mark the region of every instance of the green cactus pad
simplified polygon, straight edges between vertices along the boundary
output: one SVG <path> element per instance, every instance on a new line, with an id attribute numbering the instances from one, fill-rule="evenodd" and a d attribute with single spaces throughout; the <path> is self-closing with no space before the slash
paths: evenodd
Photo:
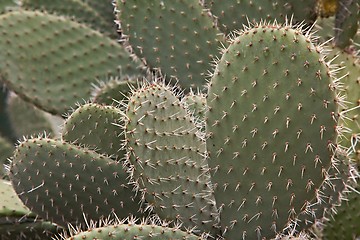
<path id="1" fill-rule="evenodd" d="M 48 134 L 52 134 L 53 132 L 52 126 L 49 120 L 43 111 L 37 108 L 31 104 L 27 102 L 16 96 L 14 96 L 9 99 L 8 104 L 7 110 L 10 120 L 13 124 L 14 131 L 18 139 L 24 136 L 29 136 L 33 135 L 37 136 L 44 133 Z"/>
<path id="2" fill-rule="evenodd" d="M 360 187 L 358 186 L 355 191 L 352 191 L 346 196 L 347 200 L 342 202 L 341 206 L 337 208 L 337 214 L 325 224 L 325 227 L 323 231 L 323 239 L 330 240 L 344 240 L 355 239 L 360 236 Z"/>
<path id="3" fill-rule="evenodd" d="M 12 223 L 13 224 L 0 224 L 0 239 L 3 240 L 41 240 L 50 239 L 55 234 L 59 232 L 59 227 L 51 223 L 38 220 L 38 221 L 33 219 L 32 221 Z"/>
<path id="4" fill-rule="evenodd" d="M 123 145 L 124 137 L 122 134 L 122 130 L 118 125 L 123 125 L 121 121 L 122 115 L 121 111 L 115 107 L 107 106 L 103 106 L 91 103 L 81 106 L 69 116 L 64 125 L 62 136 L 63 140 L 76 145 L 87 146 L 85 147 L 93 149 L 98 153 L 107 155 L 119 160 L 125 158 L 125 152 L 118 149 Z"/>
<path id="5" fill-rule="evenodd" d="M 339 124 L 344 127 L 344 132 L 343 136 L 339 140 L 340 144 L 346 147 L 350 147 L 349 152 L 351 153 L 350 157 L 357 160 L 359 163 L 360 159 L 360 91 L 360 65 L 359 58 L 357 55 L 343 51 L 335 46 L 329 56 L 330 58 L 335 57 L 333 63 L 339 65 L 342 69 L 337 72 L 337 76 L 340 80 L 339 81 L 343 84 L 347 99 L 346 99 L 348 103 L 345 107 L 341 107 L 339 110 L 344 112 L 344 118 L 341 118 Z"/>
<path id="6" fill-rule="evenodd" d="M 350 44 L 350 40 L 353 38 L 357 31 L 358 27 L 358 22 L 360 18 L 360 8 L 358 0 L 339 0 L 339 8 L 336 14 L 335 23 L 335 40 L 334 38 L 335 45 L 341 48 L 344 48 Z"/>
<path id="7" fill-rule="evenodd" d="M 133 61 L 132 57 L 116 42 L 87 27 L 64 18 L 38 12 L 19 11 L 5 14 L 0 16 L 0 30 L 2 34 L 0 41 L 0 72 L 6 85 L 21 97 L 32 102 L 39 107 L 49 112 L 59 114 L 63 113 L 83 99 L 89 99 L 91 95 L 91 85 L 99 79 L 117 75 L 121 72 L 126 75 L 139 74 L 140 63 Z"/>
<path id="8" fill-rule="evenodd" d="M 160 69 L 165 76 L 169 77 L 176 78 L 184 89 L 191 87 L 195 87 L 202 88 L 205 83 L 205 75 L 210 68 L 209 64 L 218 52 L 219 43 L 223 37 L 217 29 L 208 13 L 204 11 L 198 1 L 188 0 L 174 0 L 170 1 L 154 0 L 141 1 L 139 0 L 117 0 L 116 8 L 118 12 L 117 16 L 120 21 L 120 30 L 125 36 L 136 55 L 143 59 L 150 68 L 155 69 Z"/>
<path id="9" fill-rule="evenodd" d="M 21 143 L 15 152 L 11 168 L 11 179 L 17 193 L 24 203 L 34 212 L 45 219 L 65 227 L 68 223 L 77 224 L 84 224 L 86 220 L 97 220 L 103 217 L 107 217 L 113 211 L 121 218 L 125 217 L 131 214 L 137 215 L 138 205 L 138 200 L 134 195 L 131 188 L 127 185 L 127 175 L 120 164 L 109 159 L 90 150 L 83 149 L 67 143 L 50 139 L 42 138 L 36 139 L 29 139 Z"/>
<path id="10" fill-rule="evenodd" d="M 97 11 L 88 5 L 85 1 L 79 0 L 54 0 L 50 1 L 46 0 L 22 0 L 22 8 L 29 10 L 39 10 L 48 12 L 56 15 L 67 16 L 74 19 L 79 22 L 84 23 L 110 37 L 114 37 L 119 36 L 116 34 L 114 21 L 107 21 L 108 19 L 105 20 Z M 114 19 L 115 15 L 110 12 L 110 16 Z M 110 10 L 112 7 L 110 2 L 108 3 Z"/>
<path id="11" fill-rule="evenodd" d="M 30 211 L 21 201 L 17 195 L 10 181 L 0 179 L 0 218 L 9 217 L 22 217 L 27 215 L 28 216 L 33 216 Z"/>
<path id="12" fill-rule="evenodd" d="M 127 149 L 129 153 L 129 159 L 132 165 L 134 180 L 145 195 L 147 202 L 161 218 L 171 221 L 178 220 L 184 228 L 196 228 L 204 232 L 212 232 L 216 213 L 209 185 L 209 175 L 205 172 L 207 165 L 204 157 L 205 149 L 204 141 L 199 136 L 199 132 L 196 125 L 186 109 L 169 88 L 160 83 L 146 85 L 137 91 L 130 97 L 126 114 L 127 118 L 125 122 L 126 132 L 125 136 Z"/>
<path id="13" fill-rule="evenodd" d="M 8 158 L 10 158 L 12 156 L 14 147 L 12 145 L 8 140 L 0 136 L 0 179 L 2 179 L 5 175 L 6 173 L 4 164 L 8 164 Z"/>
<path id="14" fill-rule="evenodd" d="M 336 213 L 336 208 L 340 205 L 342 200 L 344 197 L 344 191 L 347 187 L 352 181 L 349 178 L 349 174 L 352 170 L 353 166 L 349 161 L 348 157 L 345 152 L 337 154 L 337 161 L 327 172 L 327 178 L 332 180 L 330 185 L 328 181 L 326 181 L 322 184 L 319 189 L 319 193 L 322 201 L 319 204 L 318 199 L 314 198 L 309 204 L 315 206 L 312 208 L 308 208 L 309 212 L 304 212 L 299 214 L 297 218 L 296 227 L 299 230 L 308 229 L 315 224 L 319 225 L 319 222 L 322 223 L 324 219 L 332 218 Z"/>
<path id="15" fill-rule="evenodd" d="M 320 198 L 316 191 L 325 179 L 325 173 L 331 164 L 332 153 L 335 143 L 335 95 L 330 71 L 323 59 L 320 48 L 313 45 L 311 36 L 302 34 L 302 30 L 274 24 L 259 24 L 250 29 L 246 29 L 233 39 L 230 47 L 223 50 L 224 54 L 217 65 L 209 86 L 207 122 L 207 147 L 210 155 L 209 164 L 212 170 L 212 180 L 215 187 L 215 198 L 220 211 L 221 225 L 227 239 L 243 238 L 250 239 L 274 237 L 276 233 L 281 232 L 286 225 L 308 207 L 308 203 L 314 198 Z"/>
<path id="16" fill-rule="evenodd" d="M 86 231 L 75 234 L 71 237 L 62 239 L 73 240 L 93 239 L 110 240 L 130 240 L 134 239 L 151 240 L 183 239 L 184 240 L 201 240 L 202 238 L 198 236 L 192 234 L 188 232 L 182 231 L 177 228 L 171 228 L 162 226 L 158 226 L 154 224 L 150 225 L 144 224 L 136 224 L 128 223 L 126 224 L 121 224 L 111 225 L 99 228 L 89 229 Z"/>
<path id="17" fill-rule="evenodd" d="M 122 100 L 127 98 L 130 92 L 131 88 L 131 87 L 136 86 L 138 81 L 137 79 L 129 78 L 117 79 L 119 78 L 113 78 L 106 82 L 102 82 L 99 86 L 97 86 L 93 93 L 93 101 L 100 104 L 107 105 L 118 105 L 118 103 Z"/>
<path id="18" fill-rule="evenodd" d="M 190 111 L 193 113 L 194 117 L 198 118 L 201 121 L 203 121 L 205 116 L 206 106 L 207 106 L 206 101 L 206 97 L 204 94 L 200 93 L 196 94 L 192 92 L 188 93 L 183 99 L 183 103 L 184 101 L 187 105 Z"/>
<path id="19" fill-rule="evenodd" d="M 93 9 L 98 12 L 99 16 L 101 16 L 101 18 L 105 20 L 105 21 L 108 25 L 109 26 L 107 30 L 110 32 L 116 33 L 117 39 L 119 35 L 117 33 L 117 27 L 115 23 L 114 2 L 113 0 L 105 0 L 101 1 L 97 0 L 80 0 L 90 6 Z"/>
<path id="20" fill-rule="evenodd" d="M 293 14 L 294 20 L 301 21 L 305 20 L 308 21 L 313 21 L 315 17 L 315 0 L 302 0 L 292 1 L 278 0 L 274 1 L 264 0 L 246 1 L 240 0 L 205 0 L 206 6 L 210 8 L 212 13 L 218 17 L 219 23 L 219 27 L 227 34 L 235 30 L 242 29 L 244 25 L 248 25 L 248 22 L 271 21 L 277 20 L 284 23 L 287 16 L 290 20 Z"/>

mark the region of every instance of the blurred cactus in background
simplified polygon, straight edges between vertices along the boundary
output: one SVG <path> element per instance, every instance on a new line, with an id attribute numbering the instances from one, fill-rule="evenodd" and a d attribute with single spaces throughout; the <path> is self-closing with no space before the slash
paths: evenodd
<path id="1" fill-rule="evenodd" d="M 360 192 L 358 183 L 360 154 L 360 123 L 359 0 L 243 1 L 233 0 L 106 0 L 52 0 L 0 0 L 0 80 L 2 84 L 0 95 L 0 239 L 69 239 L 290 239 L 355 239 L 360 237 Z"/>

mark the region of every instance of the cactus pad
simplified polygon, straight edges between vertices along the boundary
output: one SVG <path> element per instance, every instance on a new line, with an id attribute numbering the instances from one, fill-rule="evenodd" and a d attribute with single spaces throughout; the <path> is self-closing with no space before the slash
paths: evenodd
<path id="1" fill-rule="evenodd" d="M 68 238 L 64 237 L 63 240 L 77 240 L 90 239 L 113 240 L 128 240 L 132 239 L 153 240 L 177 239 L 190 240 L 201 240 L 202 238 L 198 236 L 194 235 L 189 232 L 182 231 L 177 228 L 172 228 L 164 226 L 160 226 L 153 224 L 145 224 L 123 223 L 96 228 L 90 229 L 86 231 L 73 234 L 73 236 Z"/>
<path id="2" fill-rule="evenodd" d="M 86 1 L 80 0 L 54 0 L 50 1 L 44 0 L 22 0 L 22 8 L 29 10 L 38 10 L 45 11 L 57 15 L 67 16 L 74 19 L 79 22 L 84 23 L 99 31 L 108 36 L 113 37 L 117 36 L 115 29 L 115 25 L 113 21 L 108 21 L 108 19 L 104 19 L 98 12 L 86 3 Z M 110 17 L 114 18 L 115 15 L 110 13 Z M 110 2 L 108 3 L 110 10 L 112 7 Z"/>
<path id="3" fill-rule="evenodd" d="M 360 18 L 360 8 L 358 0 L 339 0 L 339 5 L 335 20 L 335 37 L 334 41 L 336 46 L 343 48 L 347 47 L 351 42 L 350 42 L 356 33 L 358 29 L 359 24 L 358 22 Z"/>
<path id="4" fill-rule="evenodd" d="M 12 164 L 10 177 L 17 193 L 24 203 L 34 212 L 38 214 L 45 219 L 63 226 L 69 223 L 78 224 L 84 224 L 85 220 L 97 220 L 103 217 L 107 217 L 111 212 L 115 212 L 119 217 L 125 217 L 132 213 L 136 215 L 139 208 L 137 199 L 127 184 L 127 176 L 120 164 L 109 159 L 90 150 L 82 149 L 76 146 L 63 142 L 55 140 L 43 138 L 29 139 L 23 142 L 17 147 Z"/>
<path id="5" fill-rule="evenodd" d="M 124 140 L 124 136 L 121 134 L 122 130 L 118 125 L 123 125 L 121 122 L 122 115 L 120 110 L 114 107 L 108 106 L 103 106 L 91 103 L 80 106 L 77 110 L 73 112 L 65 122 L 62 135 L 62 139 L 73 144 L 87 147 L 95 150 L 96 152 L 107 155 L 119 160 L 125 158 L 125 152 L 119 149 Z"/>
<path id="6" fill-rule="evenodd" d="M 216 213 L 209 185 L 209 177 L 206 173 L 207 164 L 204 157 L 205 151 L 204 141 L 199 136 L 199 132 L 188 111 L 174 94 L 171 89 L 160 83 L 146 85 L 137 91 L 130 97 L 125 119 L 126 135 L 126 146 L 129 153 L 128 157 L 132 165 L 133 171 L 132 175 L 138 186 L 143 192 L 148 203 L 161 218 L 171 221 L 177 220 L 182 223 L 184 228 L 196 228 L 205 232 L 212 232 Z"/>
<path id="7" fill-rule="evenodd" d="M 336 109 L 331 73 L 321 54 L 321 49 L 313 44 L 309 31 L 305 36 L 300 28 L 293 28 L 287 25 L 267 24 L 260 23 L 252 28 L 246 28 L 233 40 L 229 48 L 223 50 L 224 54 L 218 63 L 210 83 L 207 102 L 209 109 L 207 116 L 207 147 L 210 154 L 209 165 L 212 169 L 212 180 L 215 187 L 215 198 L 220 211 L 221 224 L 226 238 L 231 239 L 242 237 L 247 239 L 266 238 L 273 237 L 308 207 L 308 203 L 314 198 L 320 198 L 317 191 L 326 177 L 326 171 L 331 165 L 336 136 L 334 127 L 336 123 L 334 116 Z"/>
<path id="8" fill-rule="evenodd" d="M 23 204 L 17 195 L 10 181 L 0 179 L 0 218 L 7 217 L 22 217 L 26 215 L 32 215 L 28 208 L 23 205 Z"/>
<path id="9" fill-rule="evenodd" d="M 350 193 L 346 196 L 347 200 L 343 202 L 341 206 L 337 208 L 337 214 L 325 224 L 325 227 L 323 233 L 323 239 L 332 240 L 342 240 L 357 239 L 360 235 L 360 187 L 358 186 L 356 190 Z"/>
<path id="10" fill-rule="evenodd" d="M 127 98 L 130 92 L 132 86 L 136 86 L 137 82 L 137 80 L 132 78 L 128 78 L 124 77 L 123 79 L 114 78 L 109 80 L 110 81 L 100 83 L 93 92 L 93 101 L 96 103 L 106 105 L 116 105 L 122 100 Z"/>
<path id="11" fill-rule="evenodd" d="M 0 30 L 2 34 L 0 41 L 0 71 L 4 81 L 10 89 L 18 93 L 20 97 L 30 101 L 42 109 L 52 113 L 62 114 L 77 102 L 83 99 L 89 99 L 91 95 L 91 85 L 99 79 L 117 75 L 121 72 L 126 75 L 139 74 L 140 63 L 133 61 L 132 57 L 118 43 L 83 25 L 73 22 L 68 19 L 38 12 L 18 11 L 0 15 Z"/>

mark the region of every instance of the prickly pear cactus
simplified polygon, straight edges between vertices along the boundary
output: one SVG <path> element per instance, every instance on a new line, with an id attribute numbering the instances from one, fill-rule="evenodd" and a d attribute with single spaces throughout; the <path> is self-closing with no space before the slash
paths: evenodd
<path id="1" fill-rule="evenodd" d="M 96 86 L 93 92 L 93 102 L 104 105 L 117 105 L 123 100 L 127 99 L 127 98 L 131 91 L 131 88 L 136 88 L 138 80 L 139 79 L 129 77 L 125 77 L 121 79 L 115 78 L 108 80 L 110 81 L 102 82 Z"/>
<path id="2" fill-rule="evenodd" d="M 11 172 L 10 176 L 14 187 L 23 202 L 34 212 L 38 214 L 43 218 L 65 227 L 68 223 L 85 225 L 85 222 L 89 219 L 100 219 L 106 217 L 111 213 L 115 212 L 121 218 L 131 215 L 140 216 L 138 203 L 140 200 L 133 193 L 131 189 L 127 184 L 127 176 L 120 163 L 114 161 L 102 155 L 96 153 L 59 140 L 55 140 L 44 138 L 39 138 L 35 139 L 29 139 L 21 143 L 17 148 L 13 158 Z"/>
<path id="3" fill-rule="evenodd" d="M 299 28 L 274 24 L 259 24 L 254 27 L 240 32 L 232 39 L 230 47 L 223 50 L 223 55 L 217 65 L 210 84 L 207 99 L 209 110 L 206 117 L 206 123 L 208 139 L 207 146 L 210 155 L 209 164 L 212 170 L 212 180 L 215 187 L 215 198 L 220 211 L 221 225 L 226 238 L 231 239 L 242 237 L 247 239 L 268 238 L 273 236 L 284 228 L 302 212 L 306 211 L 311 200 L 315 198 L 321 200 L 317 191 L 326 178 L 326 173 L 332 164 L 336 134 L 335 129 L 336 121 L 335 114 L 336 110 L 334 85 L 330 70 L 321 53 L 321 48 L 314 46 L 310 35 L 306 34 Z"/>
<path id="4" fill-rule="evenodd" d="M 119 72 L 125 75 L 139 75 L 141 66 L 140 62 L 135 62 L 128 52 L 116 42 L 85 26 L 65 18 L 39 12 L 23 11 L 17 11 L 0 15 L 0 30 L 2 34 L 0 41 L 0 70 L 2 79 L 11 90 L 18 93 L 20 97 L 51 113 L 61 114 L 73 107 L 77 102 L 91 97 L 92 83 L 96 83 L 97 79 L 117 76 Z"/>
<path id="5" fill-rule="evenodd" d="M 123 113 L 117 108 L 110 106 L 104 106 L 92 103 L 89 103 L 81 106 L 70 115 L 64 124 L 62 132 L 62 139 L 73 144 L 90 148 L 99 153 L 110 157 L 117 160 L 124 159 L 126 153 L 123 151 L 119 151 L 119 146 L 121 146 L 124 139 L 121 128 L 119 128 L 119 125 L 123 125 L 121 121 Z"/>
<path id="6" fill-rule="evenodd" d="M 181 231 L 178 227 L 172 228 L 154 223 L 149 223 L 145 221 L 142 223 L 137 223 L 132 222 L 111 224 L 111 225 L 95 228 L 90 229 L 82 232 L 71 234 L 74 235 L 68 238 L 64 237 L 63 240 L 73 240 L 92 239 L 113 240 L 132 239 L 155 240 L 173 239 L 196 240 L 201 240 L 204 239 L 191 233 L 191 231 Z"/>
<path id="7" fill-rule="evenodd" d="M 232 0 L 149 0 L 145 1 L 135 0 L 23 0 L 19 2 L 0 0 L 0 80 L 8 90 L 0 93 L 0 135 L 6 139 L 4 156 L 11 152 L 18 120 L 8 121 L 9 96 L 14 92 L 24 100 L 52 114 L 64 114 L 68 118 L 53 140 L 49 136 L 26 139 L 19 143 L 11 160 L 6 162 L 6 169 L 0 168 L 1 178 L 12 180 L 0 194 L 0 239 L 47 239 L 50 233 L 53 238 L 74 239 L 263 239 L 301 240 L 310 239 L 316 226 L 326 224 L 324 238 L 357 236 L 357 225 L 337 223 L 335 214 L 338 208 L 340 222 L 355 219 L 356 207 L 348 209 L 343 200 L 347 197 L 351 203 L 354 195 L 344 194 L 344 190 L 355 192 L 353 180 L 359 177 L 353 160 L 360 140 L 358 132 L 358 55 L 347 56 L 358 48 L 355 34 L 359 18 L 358 0 L 301 0 L 297 1 L 275 0 L 238 1 Z M 319 32 L 321 38 L 315 39 L 307 27 L 313 25 L 316 15 L 329 24 Z M 344 52 L 333 51 L 331 55 L 315 44 L 314 39 L 323 46 L 333 43 Z M 53 235 L 58 227 L 75 224 L 63 237 Z M 26 206 L 14 198 L 15 192 Z M 333 68 L 328 61 L 344 68 Z M 14 11 L 13 4 L 18 5 L 20 11 Z M 65 113 L 76 107 L 70 116 Z M 118 33 L 112 28 L 118 23 Z M 303 22 L 295 27 L 292 22 Z M 251 25 L 243 30 L 243 24 Z M 16 112 L 17 119 L 23 115 Z"/>
<path id="8" fill-rule="evenodd" d="M 205 83 L 205 75 L 210 68 L 209 64 L 218 52 L 217 50 L 222 40 L 222 35 L 207 12 L 202 7 L 198 1 L 188 0 L 175 0 L 171 1 L 153 0 L 142 1 L 136 0 L 117 0 L 116 3 L 117 16 L 120 24 L 120 29 L 126 42 L 128 42 L 135 54 L 141 58 L 150 68 L 159 70 L 170 78 L 176 78 L 184 89 L 191 87 L 198 88 L 202 88 Z"/>
<path id="9" fill-rule="evenodd" d="M 130 97 L 125 120 L 125 137 L 128 156 L 132 171 L 131 175 L 138 188 L 142 190 L 147 202 L 161 218 L 171 221 L 178 221 L 184 228 L 194 228 L 203 232 L 216 232 L 215 226 L 217 217 L 214 199 L 211 193 L 210 180 L 207 171 L 207 164 L 205 160 L 205 143 L 192 117 L 170 88 L 161 83 L 147 84 L 137 91 Z"/>

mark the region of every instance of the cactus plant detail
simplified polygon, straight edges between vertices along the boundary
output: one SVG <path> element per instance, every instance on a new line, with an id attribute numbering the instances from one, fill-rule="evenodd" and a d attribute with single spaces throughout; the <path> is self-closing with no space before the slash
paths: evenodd
<path id="1" fill-rule="evenodd" d="M 176 0 L 172 1 L 150 0 L 70 0 L 58 1 L 31 0 L 11 1 L 5 0 L 0 3 L 0 81 L 4 84 L 0 97 L 0 144 L 4 149 L 0 162 L 0 239 L 67 239 L 214 239 L 272 240 L 347 239 L 360 237 L 356 224 L 358 200 L 359 156 L 359 63 L 358 0 L 253 0 L 249 1 L 221 0 Z M 47 128 L 46 124 L 34 131 L 28 129 L 44 123 L 43 118 L 30 125 L 37 114 L 24 115 L 34 110 L 33 105 L 45 111 L 52 128 Z M 16 95 L 27 103 L 19 109 Z M 313 25 L 321 29 L 314 33 Z M 65 233 L 58 235 L 59 227 Z"/>
<path id="2" fill-rule="evenodd" d="M 184 228 L 195 228 L 204 232 L 214 232 L 216 223 L 216 212 L 215 203 L 211 191 L 205 158 L 205 144 L 192 117 L 169 87 L 156 83 L 147 85 L 138 90 L 130 97 L 125 120 L 125 132 L 126 148 L 128 152 L 128 159 L 131 165 L 131 174 L 137 187 L 142 191 L 147 202 L 161 218 L 171 221 L 177 220 Z"/>
<path id="3" fill-rule="evenodd" d="M 130 75 L 139 74 L 141 65 L 137 62 L 132 61 L 132 57 L 116 42 L 87 27 L 64 18 L 38 12 L 18 11 L 5 14 L 0 16 L 0 29 L 3 33 L 0 42 L 0 70 L 8 87 L 19 94 L 22 98 L 28 100 L 39 107 L 51 113 L 61 114 L 74 107 L 75 103 L 91 96 L 91 84 L 96 82 L 99 78 L 120 74 Z M 28 80 L 27 75 L 33 76 Z M 15 37 L 16 43 L 12 42 Z M 18 27 L 14 28 L 15 23 Z"/>
<path id="4" fill-rule="evenodd" d="M 184 89 L 191 87 L 196 88 L 202 88 L 205 83 L 204 77 L 210 68 L 209 64 L 218 52 L 217 50 L 223 37 L 209 15 L 197 1 L 187 0 L 176 0 L 172 1 L 150 0 L 145 2 L 136 0 L 118 0 L 116 3 L 117 16 L 120 26 L 120 30 L 123 35 L 124 41 L 128 42 L 132 49 L 150 68 L 159 70 L 169 78 L 174 78 L 179 81 Z"/>
<path id="5" fill-rule="evenodd" d="M 122 114 L 120 110 L 114 107 L 108 106 L 102 106 L 97 104 L 89 103 L 81 106 L 77 109 L 69 116 L 64 125 L 62 135 L 62 139 L 67 142 L 92 149 L 97 152 L 108 156 L 117 160 L 124 159 L 126 153 L 118 148 L 123 144 L 124 138 L 121 130 L 117 125 L 121 125 Z M 108 136 L 105 138 L 102 136 Z"/>
<path id="6" fill-rule="evenodd" d="M 223 50 L 224 54 L 218 63 L 210 83 L 207 102 L 209 109 L 206 119 L 206 125 L 208 138 L 207 145 L 210 154 L 209 165 L 213 171 L 212 179 L 215 186 L 215 199 L 221 211 L 220 217 L 223 231 L 229 239 L 235 239 L 239 234 L 250 239 L 269 237 L 281 230 L 300 213 L 306 210 L 310 201 L 314 198 L 319 198 L 317 190 L 326 178 L 324 174 L 333 163 L 334 148 L 336 137 L 334 115 L 336 111 L 334 87 L 331 71 L 320 53 L 321 49 L 312 44 L 311 36 L 303 35 L 301 28 L 293 29 L 289 26 L 281 26 L 269 24 L 260 24 L 237 34 L 229 48 Z"/>
<path id="7" fill-rule="evenodd" d="M 115 212 L 120 217 L 124 217 L 132 214 L 139 217 L 143 215 L 137 213 L 139 209 L 138 204 L 139 199 L 134 196 L 131 189 L 127 184 L 127 176 L 120 163 L 115 162 L 102 155 L 96 153 L 90 150 L 85 150 L 65 142 L 44 138 L 27 139 L 17 147 L 12 164 L 12 168 L 10 176 L 17 193 L 25 204 L 34 212 L 46 219 L 63 226 L 69 223 L 85 225 L 86 219 L 98 219 L 106 217 L 111 213 Z M 43 194 L 46 198 L 41 197 Z"/>

